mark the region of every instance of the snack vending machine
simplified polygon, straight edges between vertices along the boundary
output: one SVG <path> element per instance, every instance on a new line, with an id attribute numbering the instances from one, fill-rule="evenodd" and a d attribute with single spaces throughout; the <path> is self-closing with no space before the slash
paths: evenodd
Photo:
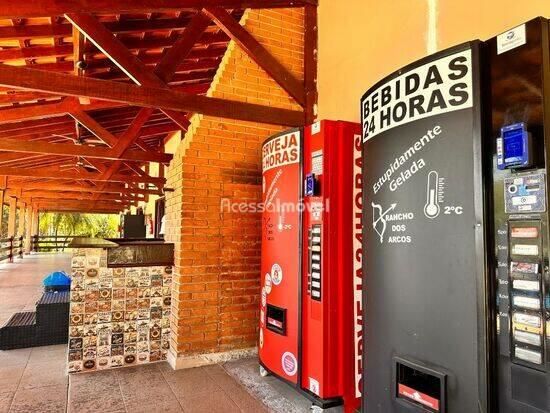
<path id="1" fill-rule="evenodd" d="M 259 343 L 259 356 L 262 372 L 274 374 L 296 387 L 316 405 L 324 408 L 344 403 L 348 411 L 353 411 L 359 404 L 362 368 L 361 283 L 361 244 L 354 252 L 354 226 L 360 229 L 360 194 L 361 146 L 359 125 L 346 122 L 320 121 L 304 130 L 296 129 L 269 138 L 263 145 L 263 196 L 264 208 L 262 220 L 262 280 Z"/>
<path id="2" fill-rule="evenodd" d="M 487 41 L 487 58 L 490 69 L 491 121 L 489 125 L 490 148 L 493 159 L 491 181 L 493 192 L 495 255 L 494 301 L 497 306 L 494 317 L 496 333 L 494 362 L 496 371 L 494 383 L 498 383 L 496 404 L 502 412 L 550 412 L 549 376 L 550 372 L 550 298 L 548 218 L 548 175 L 550 144 L 550 50 L 548 20 L 538 18 Z"/>
<path id="3" fill-rule="evenodd" d="M 362 98 L 364 224 L 364 248 L 369 252 L 364 281 L 365 351 L 368 357 L 363 390 L 363 412 L 493 412 L 520 413 L 550 412 L 550 294 L 548 215 L 548 172 L 550 155 L 550 28 L 547 19 L 537 18 L 484 42 L 473 41 L 436 53 L 395 72 L 368 90 Z"/>

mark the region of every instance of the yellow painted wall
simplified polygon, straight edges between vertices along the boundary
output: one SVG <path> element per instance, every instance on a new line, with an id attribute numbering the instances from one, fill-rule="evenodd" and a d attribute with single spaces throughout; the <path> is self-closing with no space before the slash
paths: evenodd
<path id="1" fill-rule="evenodd" d="M 433 52 L 472 39 L 486 39 L 539 15 L 550 17 L 550 0 L 347 0 L 343 1 L 329 0 L 320 0 L 319 13 L 319 68 L 318 79 L 319 97 L 318 114 L 320 119 L 360 120 L 359 101 L 363 93 L 380 79 L 403 66 L 428 54 L 430 33 L 433 39 Z"/>
<path id="2" fill-rule="evenodd" d="M 173 134 L 166 142 L 163 150 L 167 153 L 174 154 L 178 147 L 181 140 L 181 130 Z M 149 202 L 140 201 L 139 206 L 143 207 L 144 214 L 152 214 L 155 219 L 160 219 L 163 217 L 154 217 L 155 211 L 155 201 L 160 197 L 156 195 L 149 195 Z M 150 166 L 149 174 L 154 177 L 158 177 L 158 169 L 159 167 L 157 163 L 151 163 Z M 131 208 L 131 213 L 135 213 L 137 208 L 133 206 Z"/>

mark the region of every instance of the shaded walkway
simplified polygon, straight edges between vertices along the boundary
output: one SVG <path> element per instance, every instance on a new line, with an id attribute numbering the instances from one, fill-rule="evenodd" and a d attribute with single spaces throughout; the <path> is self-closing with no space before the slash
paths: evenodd
<path id="1" fill-rule="evenodd" d="M 41 297 L 42 289 L 41 283 L 44 277 L 55 270 L 63 270 L 70 274 L 70 254 L 66 253 L 51 254 L 43 253 L 36 253 L 38 254 L 25 255 L 23 259 L 15 259 L 14 263 L 0 263 L 0 326 L 4 324 L 15 312 L 19 312 L 25 310 L 34 311 L 36 301 Z"/>
<path id="2" fill-rule="evenodd" d="M 263 379 L 259 377 L 257 359 L 253 358 L 196 368 L 175 371 L 165 362 L 113 370 L 67 375 L 67 344 L 60 345 L 5 351 L 0 351 L 0 413 L 110 412 L 115 413 L 157 412 L 218 413 L 305 412 L 309 410 L 309 403 L 296 394 L 292 389 L 274 378 Z M 3 323 L 15 312 L 34 309 L 35 303 L 42 291 L 41 282 L 45 275 L 54 270 L 70 270 L 70 254 L 35 254 L 11 264 L 0 264 L 0 315 Z"/>

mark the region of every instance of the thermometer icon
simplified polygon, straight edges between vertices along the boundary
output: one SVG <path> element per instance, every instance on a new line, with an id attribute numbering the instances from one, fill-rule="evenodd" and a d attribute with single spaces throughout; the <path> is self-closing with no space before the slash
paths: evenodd
<path id="1" fill-rule="evenodd" d="M 437 200 L 439 189 L 439 179 L 437 171 L 430 171 L 428 175 L 427 186 L 427 199 L 426 204 L 424 208 L 424 213 L 427 218 L 432 219 L 436 218 L 440 212 L 440 208 Z"/>

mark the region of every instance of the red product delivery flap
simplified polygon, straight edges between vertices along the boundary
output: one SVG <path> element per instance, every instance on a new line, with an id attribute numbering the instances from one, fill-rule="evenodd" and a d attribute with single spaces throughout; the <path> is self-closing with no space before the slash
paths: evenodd
<path id="1" fill-rule="evenodd" d="M 267 319 L 267 323 L 275 326 L 279 328 L 283 328 L 283 326 L 282 322 L 279 321 L 269 317 Z"/>
<path id="2" fill-rule="evenodd" d="M 398 395 L 412 400 L 427 407 L 436 411 L 440 411 L 440 402 L 436 399 L 402 384 L 398 384 Z"/>

